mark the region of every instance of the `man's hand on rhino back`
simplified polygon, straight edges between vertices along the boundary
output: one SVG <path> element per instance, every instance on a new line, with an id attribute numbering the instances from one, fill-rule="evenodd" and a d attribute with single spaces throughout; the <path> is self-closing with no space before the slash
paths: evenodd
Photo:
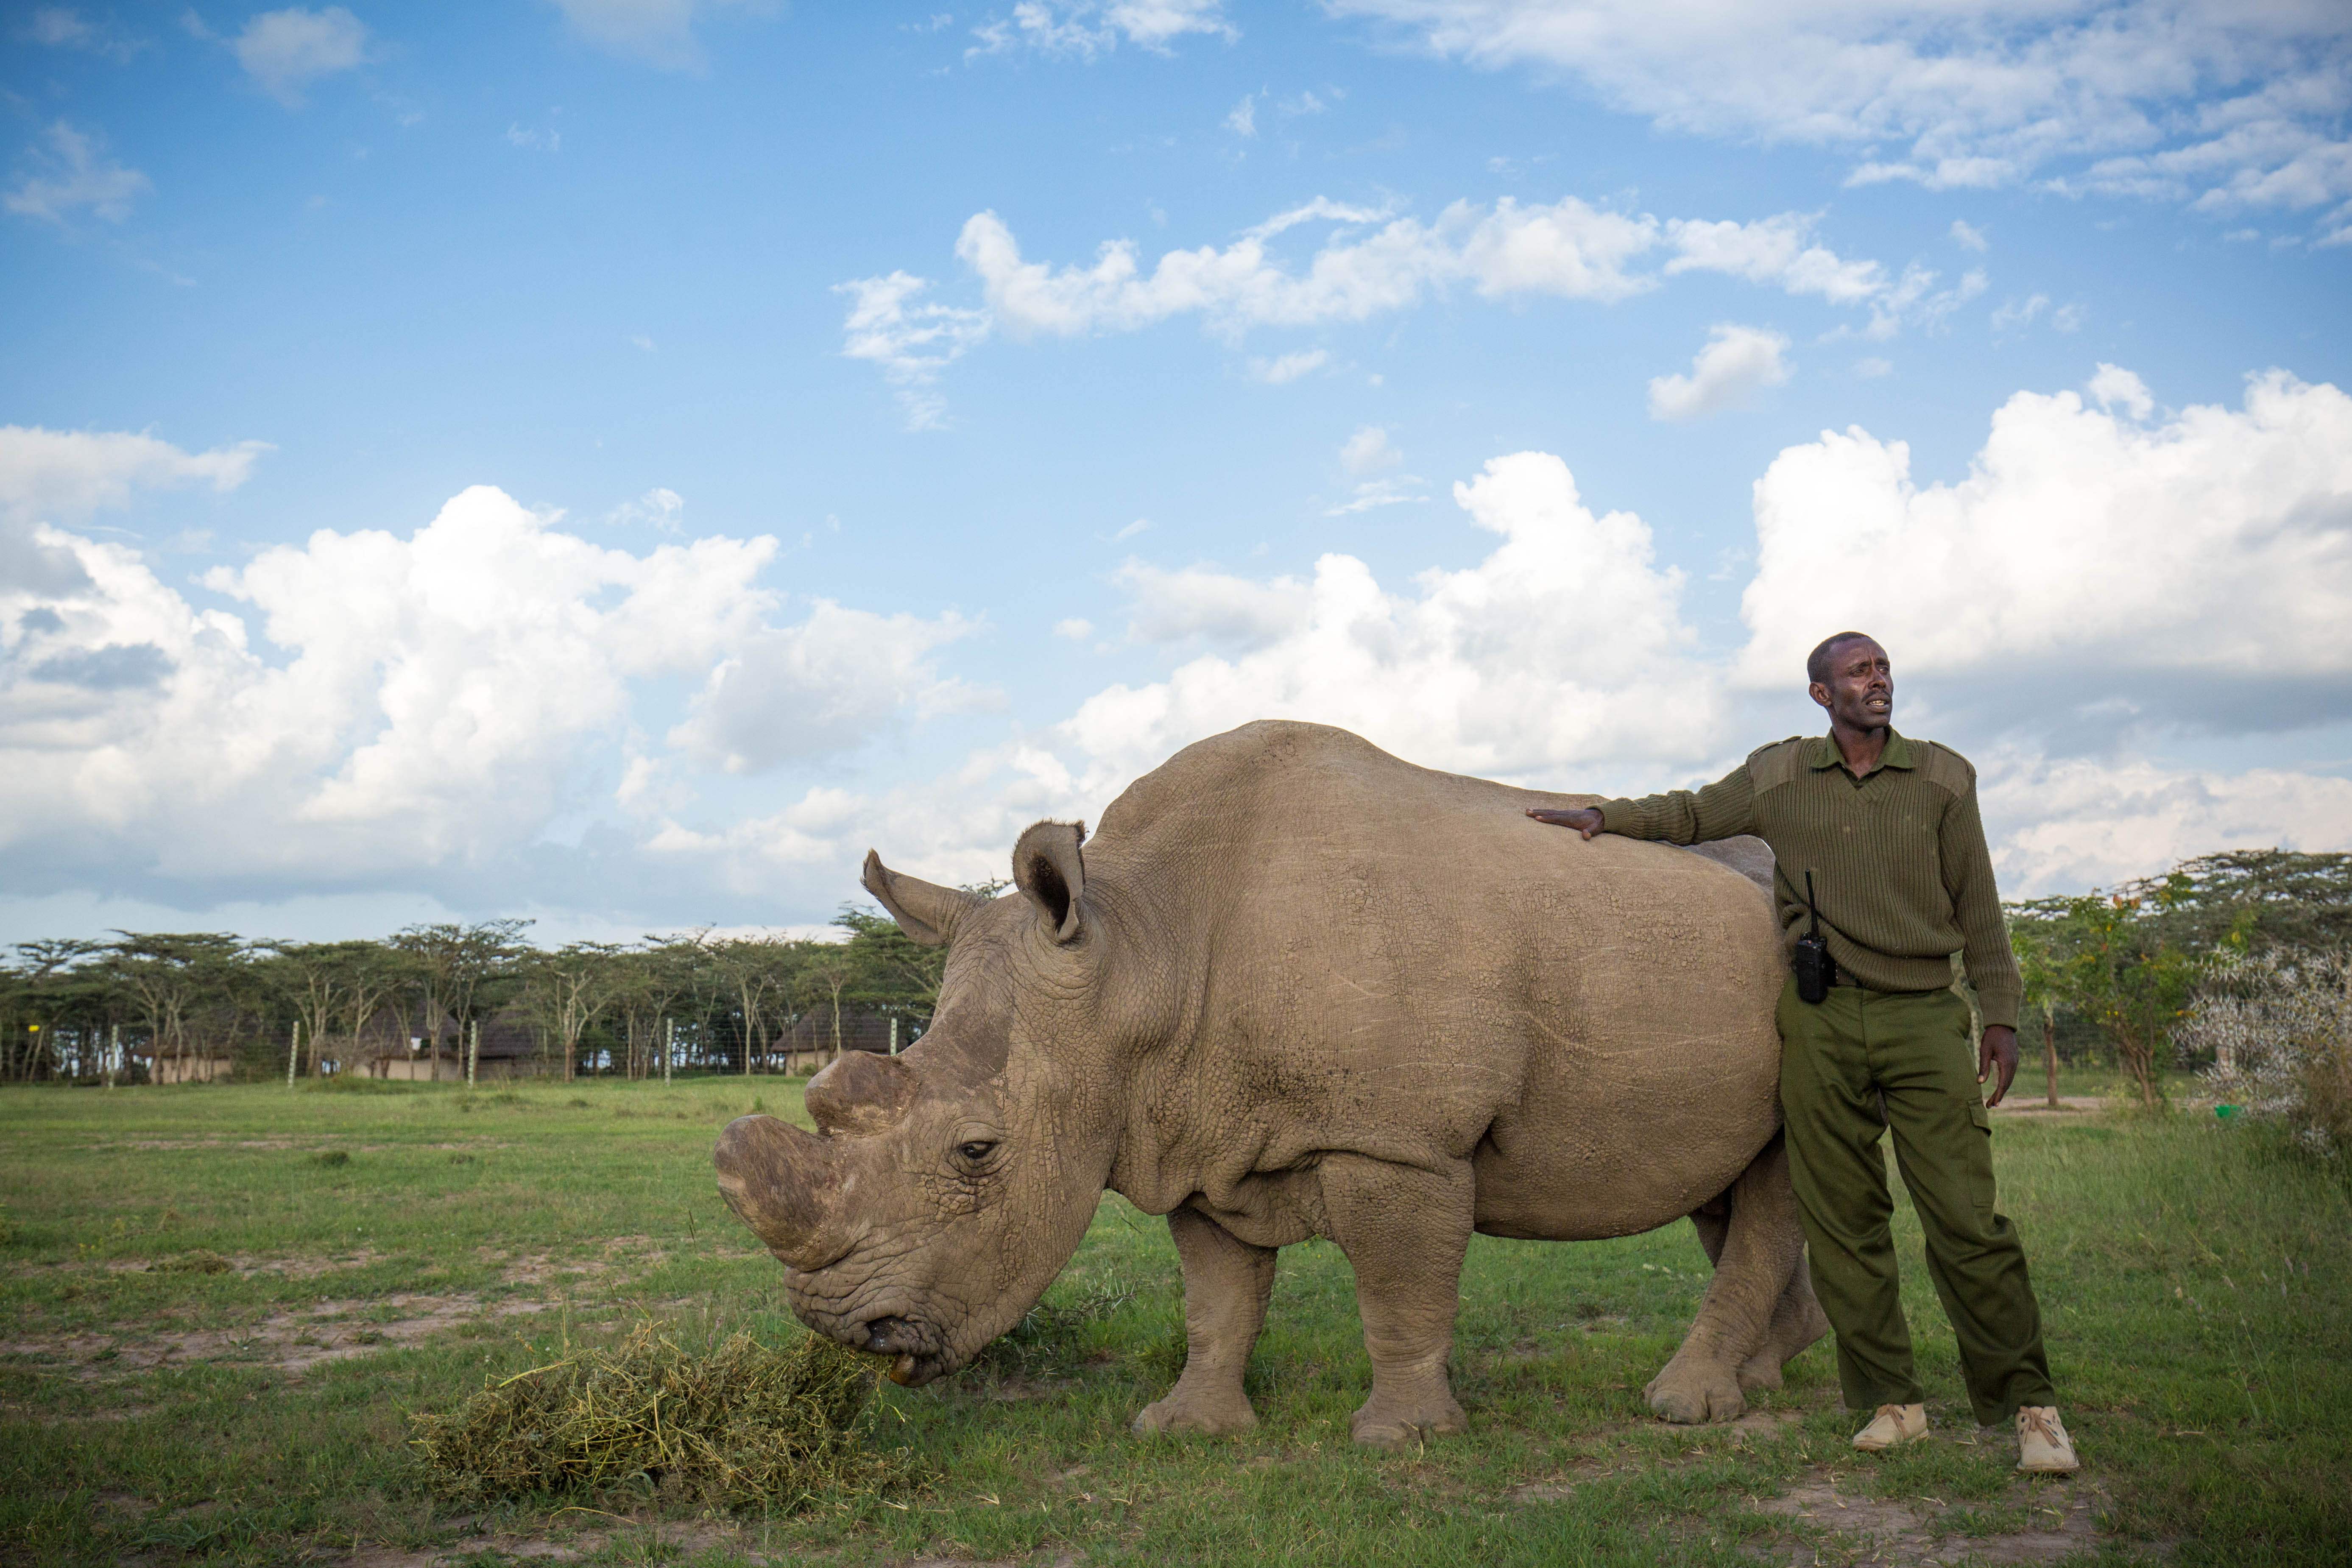
<path id="1" fill-rule="evenodd" d="M 1583 839 L 1588 840 L 1604 828 L 1604 819 L 1601 812 L 1595 808 L 1558 809 L 1557 808 L 1526 808 L 1525 815 L 1540 822 L 1577 829 Z"/>

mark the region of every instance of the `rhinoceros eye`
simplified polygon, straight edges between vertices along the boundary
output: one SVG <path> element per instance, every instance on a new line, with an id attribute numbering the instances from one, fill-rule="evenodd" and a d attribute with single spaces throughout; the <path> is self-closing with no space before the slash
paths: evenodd
<path id="1" fill-rule="evenodd" d="M 982 1141 L 974 1141 L 961 1143 L 956 1152 L 967 1163 L 977 1163 L 982 1161 L 992 1152 L 996 1145 L 993 1142 Z"/>

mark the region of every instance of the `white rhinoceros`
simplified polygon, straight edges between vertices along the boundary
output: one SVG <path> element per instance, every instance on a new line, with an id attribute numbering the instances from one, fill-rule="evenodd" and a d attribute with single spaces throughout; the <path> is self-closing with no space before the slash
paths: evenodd
<path id="1" fill-rule="evenodd" d="M 763 1115 L 734 1121 L 715 1153 L 722 1194 L 781 1261 L 794 1312 L 820 1333 L 896 1358 L 892 1375 L 915 1385 L 959 1367 L 1033 1306 L 1077 1247 L 1106 1187 L 1168 1220 L 1183 1269 L 1189 1357 L 1175 1388 L 1136 1418 L 1138 1430 L 1236 1431 L 1255 1424 L 1243 1373 L 1266 1313 L 1277 1247 L 1323 1236 L 1353 1267 L 1374 1384 L 1352 1423 L 1358 1441 L 1388 1446 L 1465 1427 L 1447 1376 L 1462 1260 L 1471 1234 L 1566 1240 L 1626 1236 L 1691 1216 L 1717 1268 L 1690 1333 L 1647 1392 L 1652 1408 L 1675 1422 L 1727 1420 L 1822 1331 L 1778 1131 L 1776 1002 L 1785 970 L 1768 896 L 1750 875 L 1680 849 L 1604 836 L 1589 842 L 1524 817 L 1523 807 L 1591 803 L 1413 767 L 1336 728 L 1263 721 L 1193 744 L 1125 791 L 1088 843 L 1082 825 L 1038 822 L 1013 848 L 1014 892 L 992 900 L 894 873 L 869 855 L 863 880 L 911 939 L 950 947 L 933 1025 L 904 1056 L 847 1055 L 814 1077 L 805 1096 L 817 1134 Z"/>

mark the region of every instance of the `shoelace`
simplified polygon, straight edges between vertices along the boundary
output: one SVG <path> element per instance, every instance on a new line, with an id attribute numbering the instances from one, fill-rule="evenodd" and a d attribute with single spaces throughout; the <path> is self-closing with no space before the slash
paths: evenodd
<path id="1" fill-rule="evenodd" d="M 2055 1419 L 2037 1410 L 2020 1410 L 2021 1436 L 2030 1434 L 2037 1435 L 2045 1442 L 2054 1447 L 2063 1441 Z"/>

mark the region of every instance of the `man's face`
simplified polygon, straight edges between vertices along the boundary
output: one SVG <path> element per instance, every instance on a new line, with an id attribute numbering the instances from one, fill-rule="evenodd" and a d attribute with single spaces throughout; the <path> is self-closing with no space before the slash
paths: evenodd
<path id="1" fill-rule="evenodd" d="M 1867 731 L 1891 724 L 1893 686 L 1890 662 L 1885 650 L 1872 639 L 1859 638 L 1837 644 L 1830 653 L 1828 680 L 1812 682 L 1808 689 L 1812 700 L 1829 710 L 1832 719 L 1854 730 Z"/>

